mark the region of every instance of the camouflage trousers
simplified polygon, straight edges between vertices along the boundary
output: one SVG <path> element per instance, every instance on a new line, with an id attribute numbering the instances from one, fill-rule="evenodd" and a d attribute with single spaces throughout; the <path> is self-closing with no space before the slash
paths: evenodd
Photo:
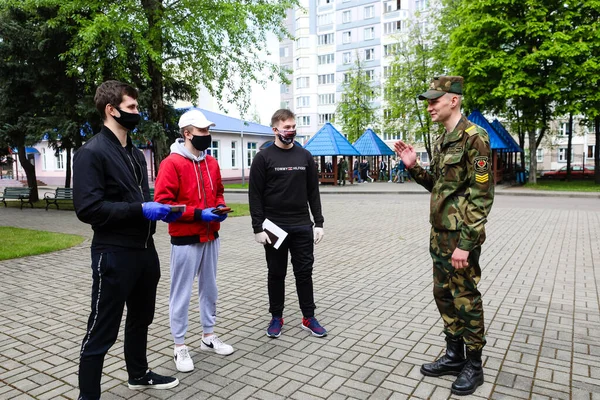
<path id="1" fill-rule="evenodd" d="M 483 307 L 481 295 L 477 288 L 481 275 L 479 260 L 481 249 L 480 245 L 468 253 L 468 267 L 461 269 L 455 269 L 451 264 L 451 257 L 454 250 L 457 246 L 461 231 L 441 231 L 432 228 L 430 239 L 430 253 L 433 260 L 433 279 L 434 285 L 433 289 L 435 301 L 444 323 L 444 334 L 453 337 L 463 337 L 465 344 L 469 350 L 481 350 L 485 345 Z"/>

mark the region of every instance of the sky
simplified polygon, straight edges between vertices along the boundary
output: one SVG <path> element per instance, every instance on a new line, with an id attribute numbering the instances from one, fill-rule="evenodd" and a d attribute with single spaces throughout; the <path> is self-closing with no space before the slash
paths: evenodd
<path id="1" fill-rule="evenodd" d="M 259 115 L 261 124 L 265 125 L 269 125 L 271 116 L 280 106 L 280 82 L 267 80 L 267 84 L 265 88 L 258 84 L 252 84 L 251 102 L 248 110 L 246 116 L 253 115 L 255 108 Z M 194 104 L 198 107 L 237 118 L 241 118 L 239 112 L 234 106 L 228 105 L 227 112 L 219 108 L 217 101 L 204 91 L 202 91 L 198 104 Z M 279 43 L 276 34 L 269 33 L 267 37 L 267 46 L 271 54 L 267 55 L 265 51 L 262 55 L 261 58 L 277 64 L 279 61 Z M 193 104 L 181 101 L 175 104 L 175 108 L 182 107 L 187 107 Z"/>

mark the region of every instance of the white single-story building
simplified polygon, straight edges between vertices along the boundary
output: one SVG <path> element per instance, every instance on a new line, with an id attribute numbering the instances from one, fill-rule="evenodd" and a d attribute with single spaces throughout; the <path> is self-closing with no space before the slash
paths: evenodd
<path id="1" fill-rule="evenodd" d="M 207 151 L 218 160 L 223 180 L 233 182 L 247 180 L 252 160 L 261 147 L 266 143 L 274 140 L 274 136 L 270 127 L 209 111 L 200 109 L 210 121 L 214 122 L 215 126 L 211 128 L 212 145 Z M 35 165 L 37 179 L 47 186 L 64 186 L 66 173 L 66 152 L 53 150 L 46 139 L 26 149 L 28 158 L 31 163 Z M 151 149 L 141 149 L 146 157 L 150 185 L 153 186 L 154 172 Z M 13 178 L 21 180 L 25 180 L 25 174 L 15 153 L 16 166 L 13 170 Z"/>

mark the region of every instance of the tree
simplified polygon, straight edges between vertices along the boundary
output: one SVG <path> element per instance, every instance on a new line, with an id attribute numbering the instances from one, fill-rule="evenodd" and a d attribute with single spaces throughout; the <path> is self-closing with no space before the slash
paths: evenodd
<path id="1" fill-rule="evenodd" d="M 297 0 L 284 0 L 275 2 L 215 0 L 208 1 L 180 0 L 5 0 L 22 7 L 37 8 L 41 3 L 59 7 L 58 16 L 47 21 L 50 26 L 65 24 L 74 27 L 75 35 L 63 57 L 69 62 L 71 75 L 80 75 L 93 86 L 108 78 L 121 79 L 132 83 L 148 94 L 146 108 L 149 118 L 144 134 L 153 141 L 156 169 L 167 152 L 165 129 L 168 122 L 165 103 L 174 99 L 193 100 L 197 97 L 197 88 L 201 84 L 222 103 L 233 103 L 245 108 L 251 82 L 285 78 L 278 66 L 259 57 L 266 48 L 266 34 L 273 31 L 280 38 L 289 35 L 283 24 L 286 10 L 296 5 Z M 267 79 L 259 79 L 257 71 L 268 71 Z"/>
<path id="2" fill-rule="evenodd" d="M 403 139 L 414 141 L 423 141 L 431 160 L 432 155 L 431 146 L 431 137 L 443 127 L 433 124 L 424 102 L 418 100 L 417 95 L 427 90 L 432 78 L 443 73 L 447 68 L 445 63 L 446 57 L 447 40 L 444 30 L 440 29 L 441 21 L 432 20 L 430 29 L 425 28 L 417 22 L 410 24 L 407 35 L 399 36 L 397 42 L 387 48 L 395 56 L 389 67 L 387 77 L 384 86 L 384 93 L 386 104 L 386 113 L 384 121 L 386 131 L 403 133 Z M 442 14 L 431 10 L 433 16 Z"/>
<path id="3" fill-rule="evenodd" d="M 338 102 L 335 119 L 340 124 L 343 133 L 347 135 L 348 140 L 352 143 L 356 141 L 366 129 L 374 125 L 377 121 L 376 110 L 372 102 L 377 95 L 378 90 L 375 85 L 373 73 L 365 70 L 364 63 L 360 58 L 357 51 L 355 62 L 353 68 L 347 72 L 344 76 L 343 88 L 340 101 Z"/>
<path id="4" fill-rule="evenodd" d="M 466 77 L 468 91 L 465 104 L 497 113 L 504 113 L 519 126 L 519 131 L 528 133 L 530 154 L 535 154 L 537 148 L 548 129 L 549 122 L 555 114 L 556 103 L 561 97 L 561 89 L 557 73 L 560 49 L 555 45 L 557 40 L 569 34 L 563 31 L 563 3 L 549 0 L 531 0 L 524 2 L 513 0 L 484 0 L 476 2 L 458 0 L 448 2 L 453 4 L 452 17 L 461 23 L 452 30 L 450 47 L 451 62 L 457 73 Z M 536 157 L 530 157 L 530 181 L 536 182 Z"/>

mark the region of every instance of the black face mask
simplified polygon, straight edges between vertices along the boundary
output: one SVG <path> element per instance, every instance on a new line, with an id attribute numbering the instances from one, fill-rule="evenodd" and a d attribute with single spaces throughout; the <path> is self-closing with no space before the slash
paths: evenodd
<path id="1" fill-rule="evenodd" d="M 204 151 L 208 148 L 209 148 L 212 142 L 212 139 L 210 133 L 209 135 L 203 136 L 198 136 L 194 135 L 191 140 L 191 142 L 194 148 L 200 151 Z"/>
<path id="2" fill-rule="evenodd" d="M 118 123 L 126 129 L 131 131 L 136 127 L 140 120 L 140 115 L 135 113 L 129 113 L 124 111 L 117 107 L 114 108 L 120 113 L 120 117 L 113 116 L 116 122 Z"/>

